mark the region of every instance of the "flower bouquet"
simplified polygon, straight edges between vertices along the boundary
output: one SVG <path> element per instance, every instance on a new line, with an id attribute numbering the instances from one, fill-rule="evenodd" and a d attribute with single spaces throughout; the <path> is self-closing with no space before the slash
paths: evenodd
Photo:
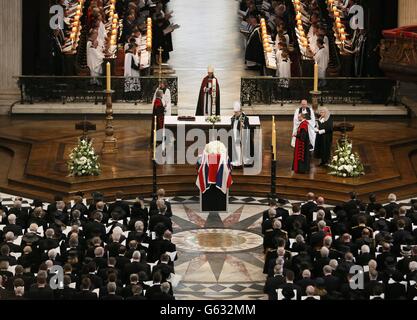
<path id="1" fill-rule="evenodd" d="M 95 151 L 91 141 L 88 141 L 84 139 L 79 139 L 78 144 L 71 152 L 67 163 L 70 176 L 96 176 L 100 174 L 100 164 L 98 161 L 98 155 L 95 154 Z"/>
<path id="2" fill-rule="evenodd" d="M 365 174 L 364 166 L 363 165 L 358 154 L 352 151 L 353 147 L 351 142 L 345 140 L 340 143 L 338 143 L 333 157 L 329 166 L 328 166 L 330 170 L 329 174 L 341 177 L 357 177 Z"/>
<path id="3" fill-rule="evenodd" d="M 205 120 L 205 121 L 210 123 L 214 125 L 216 123 L 221 121 L 221 117 L 217 115 L 210 115 L 212 116 L 208 116 Z"/>

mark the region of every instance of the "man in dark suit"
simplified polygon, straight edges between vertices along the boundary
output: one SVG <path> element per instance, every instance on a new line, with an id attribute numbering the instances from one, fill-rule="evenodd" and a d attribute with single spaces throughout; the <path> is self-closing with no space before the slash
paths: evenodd
<path id="1" fill-rule="evenodd" d="M 346 213 L 349 219 L 351 218 L 360 211 L 361 202 L 360 201 L 357 197 L 357 196 L 356 192 L 352 192 L 348 195 L 350 195 L 350 200 L 343 205 L 343 209 Z"/>
<path id="2" fill-rule="evenodd" d="M 321 277 L 323 276 L 322 271 L 323 273 L 323 267 L 329 264 L 331 259 L 329 257 L 329 249 L 326 247 L 322 247 L 320 250 L 320 257 L 316 259 L 316 260 L 314 263 L 314 273 L 315 277 Z"/>
<path id="3" fill-rule="evenodd" d="M 125 225 L 127 225 L 127 221 L 126 218 L 131 216 L 130 215 L 130 208 L 129 204 L 125 201 L 123 199 L 123 192 L 120 191 L 116 192 L 116 201 L 108 206 L 108 210 L 110 214 L 115 211 L 119 212 L 119 219 L 123 219 L 125 221 Z"/>
<path id="4" fill-rule="evenodd" d="M 123 300 L 123 297 L 119 295 L 116 294 L 116 291 L 117 287 L 115 283 L 111 282 L 110 281 L 107 285 L 107 295 L 102 296 L 100 299 L 100 300 L 117 301 Z"/>
<path id="5" fill-rule="evenodd" d="M 407 216 L 407 209 L 404 207 L 400 207 L 398 212 L 398 216 L 396 216 L 393 218 L 391 226 L 392 226 L 391 232 L 394 232 L 398 230 L 398 228 L 397 224 L 399 220 L 403 220 L 404 222 L 404 229 L 409 232 L 411 233 L 413 231 L 412 224 L 413 226 L 412 220 L 408 217 Z"/>
<path id="6" fill-rule="evenodd" d="M 117 257 L 116 255 L 116 267 L 120 270 L 124 270 L 124 268 L 126 264 L 130 263 L 130 259 L 129 258 L 125 256 L 126 252 L 127 251 L 125 245 L 124 247 L 123 245 L 119 247 L 119 253 Z"/>
<path id="7" fill-rule="evenodd" d="M 306 292 L 306 288 L 309 286 L 313 286 L 315 285 L 315 281 L 312 279 L 311 278 L 311 273 L 309 269 L 306 269 L 302 271 L 302 279 L 301 279 L 296 282 L 297 285 L 301 287 L 302 292 L 303 296 Z"/>
<path id="8" fill-rule="evenodd" d="M 366 218 L 364 215 L 360 215 L 359 217 L 358 215 L 358 225 L 352 227 L 350 233 L 352 237 L 352 241 L 354 242 L 358 239 L 361 238 L 363 229 L 367 228 L 370 232 L 370 237 L 372 237 L 373 231 L 371 228 L 366 225 Z"/>
<path id="9" fill-rule="evenodd" d="M 399 255 L 401 250 L 401 245 L 403 245 L 410 244 L 414 242 L 413 237 L 409 231 L 405 229 L 406 225 L 405 220 L 401 219 L 397 221 L 397 231 L 394 232 L 392 236 L 393 240 L 393 253 L 397 255 Z"/>
<path id="10" fill-rule="evenodd" d="M 47 279 L 48 277 L 46 272 L 44 271 L 40 271 L 37 276 L 36 283 L 32 285 L 28 293 L 28 298 L 31 300 L 52 300 L 54 299 L 54 295 L 53 290 L 49 287 L 47 283 Z"/>
<path id="11" fill-rule="evenodd" d="M 323 267 L 323 272 L 324 276 L 323 278 L 324 282 L 324 286 L 326 290 L 328 293 L 332 293 L 335 291 L 339 291 L 340 287 L 340 279 L 332 274 L 332 268 L 328 265 L 327 265 Z"/>
<path id="12" fill-rule="evenodd" d="M 54 229 L 50 228 L 45 231 L 45 238 L 40 240 L 39 243 L 39 248 L 41 252 L 49 251 L 50 249 L 54 249 L 58 247 L 59 246 L 59 242 L 55 237 L 55 233 Z"/>
<path id="13" fill-rule="evenodd" d="M 285 228 L 284 228 L 288 233 L 290 238 L 295 234 L 293 233 L 297 233 L 301 232 L 306 233 L 307 229 L 307 221 L 305 216 L 300 213 L 300 208 L 298 204 L 293 204 L 292 207 L 293 212 L 287 219 L 287 221 L 284 221 Z"/>
<path id="14" fill-rule="evenodd" d="M 7 217 L 8 221 L 8 225 L 5 226 L 2 233 L 7 234 L 7 232 L 11 231 L 16 237 L 22 235 L 22 230 L 23 230 L 21 226 L 16 224 L 16 219 L 17 219 L 15 214 L 11 214 Z"/>
<path id="15" fill-rule="evenodd" d="M 353 254 L 351 252 L 347 252 L 345 255 L 344 259 L 345 260 L 340 263 L 339 264 L 335 272 L 336 272 L 335 276 L 336 275 L 342 279 L 347 279 L 347 278 L 350 273 L 351 268 L 355 265 L 354 260 Z"/>
<path id="16" fill-rule="evenodd" d="M 131 287 L 132 295 L 126 298 L 126 300 L 147 300 L 145 296 L 143 296 L 143 292 L 142 287 L 140 284 L 136 284 Z"/>
<path id="17" fill-rule="evenodd" d="M 302 205 L 301 208 L 301 214 L 302 214 L 306 217 L 308 225 L 312 225 L 311 224 L 313 220 L 313 212 L 316 212 L 317 210 L 317 205 L 315 201 L 315 197 L 314 193 L 310 192 L 307 195 L 307 202 Z"/>
<path id="18" fill-rule="evenodd" d="M 149 222 L 149 230 L 154 232 L 161 233 L 160 236 L 162 236 L 167 229 L 173 232 L 171 219 L 166 215 L 167 208 L 166 207 L 162 202 L 162 200 L 158 200 L 159 210 L 157 214 L 156 213 L 152 215 L 151 216 Z M 158 224 L 162 224 L 164 228 L 164 230 L 160 230 L 156 228 Z"/>
<path id="19" fill-rule="evenodd" d="M 368 299 L 369 299 L 370 296 L 375 296 L 376 294 L 376 292 L 380 291 L 380 287 L 382 286 L 382 292 L 384 292 L 385 291 L 384 284 L 380 283 L 378 280 L 378 273 L 376 270 L 372 269 L 369 272 L 369 282 L 368 280 L 365 284 L 365 294 Z"/>
<path id="20" fill-rule="evenodd" d="M 58 300 L 72 300 L 76 292 L 76 290 L 75 288 L 71 288 L 70 285 L 72 282 L 72 280 L 70 276 L 66 275 L 64 277 L 64 287 L 63 289 L 55 290 L 55 298 Z"/>
<path id="21" fill-rule="evenodd" d="M 160 292 L 156 292 L 150 296 L 149 300 L 175 300 L 175 298 L 170 292 L 171 287 L 169 283 L 167 282 L 163 282 L 160 287 Z"/>
<path id="22" fill-rule="evenodd" d="M 161 282 L 162 278 L 161 274 L 157 272 L 153 276 L 153 285 L 146 290 L 146 298 L 150 300 L 153 300 L 154 296 L 159 294 L 161 291 Z"/>
<path id="23" fill-rule="evenodd" d="M 397 198 L 395 194 L 392 193 L 388 195 L 388 199 L 389 203 L 383 207 L 385 209 L 387 218 L 392 218 L 394 214 L 394 211 L 398 211 L 400 207 L 398 203 L 396 202 Z"/>
<path id="24" fill-rule="evenodd" d="M 277 294 L 276 290 L 283 284 L 285 283 L 285 278 L 283 274 L 283 270 L 282 266 L 278 265 L 277 264 L 274 268 L 274 274 L 272 277 L 268 277 L 265 284 L 264 289 L 264 293 L 268 294 L 269 300 L 277 300 Z"/>
<path id="25" fill-rule="evenodd" d="M 129 263 L 125 265 L 123 272 L 123 283 L 127 283 L 128 280 L 131 274 L 136 274 L 142 271 L 146 272 L 148 276 L 148 278 L 151 274 L 150 267 L 147 263 L 141 262 L 140 263 L 141 258 L 141 254 L 139 251 L 135 251 L 132 256 L 132 262 Z"/>
<path id="26" fill-rule="evenodd" d="M 88 277 L 84 277 L 81 282 L 80 291 L 74 294 L 73 299 L 74 300 L 98 300 L 98 298 L 97 294 L 91 291 L 90 292 L 91 283 L 90 279 Z"/>
<path id="27" fill-rule="evenodd" d="M 165 197 L 165 190 L 163 189 L 159 189 L 157 192 L 157 199 L 153 199 L 150 204 L 150 210 L 149 214 L 152 215 L 158 213 L 159 210 L 160 212 L 160 209 L 158 205 L 158 200 L 162 200 L 162 201 L 166 208 L 166 213 L 164 214 L 168 217 L 172 217 L 172 213 L 171 204 Z"/>
<path id="28" fill-rule="evenodd" d="M 133 287 L 138 285 L 139 283 L 139 278 L 138 274 L 131 274 L 129 278 L 129 284 L 126 285 L 122 290 L 122 295 L 125 299 L 132 296 L 133 294 L 132 289 Z"/>
<path id="29" fill-rule="evenodd" d="M 28 213 L 28 209 L 26 208 L 22 208 L 22 199 L 20 198 L 16 198 L 14 202 L 13 206 L 9 211 L 9 215 L 13 213 L 16 217 L 16 224 L 22 227 L 22 228 L 26 228 L 28 224 L 29 215 Z"/>
<path id="30" fill-rule="evenodd" d="M 176 245 L 171 241 L 172 239 L 172 232 L 168 230 L 167 229 L 164 233 L 161 244 L 160 248 L 160 252 L 161 254 L 167 252 L 176 252 Z M 175 258 L 176 261 L 177 257 L 177 255 Z"/>
<path id="31" fill-rule="evenodd" d="M 1 248 L 3 245 L 7 245 L 9 247 L 10 251 L 11 252 L 18 253 L 22 251 L 22 250 L 21 246 L 18 245 L 13 243 L 14 239 L 14 235 L 12 231 L 7 231 L 9 232 L 5 233 L 5 242 L 3 242 L 0 246 Z"/>
<path id="32" fill-rule="evenodd" d="M 285 283 L 280 285 L 278 289 L 296 291 L 296 300 L 301 300 L 301 298 L 302 292 L 301 287 L 296 284 L 294 284 L 294 275 L 293 271 L 289 270 L 286 273 L 285 279 Z"/>
<path id="33" fill-rule="evenodd" d="M 86 238 L 86 239 L 90 239 L 96 236 L 100 237 L 103 240 L 107 239 L 106 238 L 106 231 L 105 227 L 102 222 L 103 217 L 102 213 L 97 211 L 93 214 L 94 220 L 86 224 L 84 232 L 85 232 Z"/>
<path id="34" fill-rule="evenodd" d="M 90 289 L 90 287 L 93 289 L 101 288 L 103 285 L 103 280 L 96 274 L 97 270 L 97 267 L 94 261 L 92 261 L 87 265 L 88 273 L 85 277 L 87 277 L 90 281 L 88 289 Z M 81 282 L 83 281 L 82 279 Z"/>
<path id="35" fill-rule="evenodd" d="M 165 253 L 161 255 L 160 262 L 153 268 L 152 273 L 155 274 L 156 272 L 160 272 L 162 277 L 162 282 L 166 282 L 169 277 L 170 277 L 171 273 L 174 273 L 174 270 L 172 266 L 168 264 L 170 259 L 168 254 L 165 254 Z"/>

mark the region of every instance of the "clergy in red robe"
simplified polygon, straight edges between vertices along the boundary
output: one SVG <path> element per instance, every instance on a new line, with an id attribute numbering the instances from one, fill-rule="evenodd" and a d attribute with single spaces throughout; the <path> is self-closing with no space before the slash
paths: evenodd
<path id="1" fill-rule="evenodd" d="M 219 83 L 217 79 L 214 75 L 214 68 L 209 65 L 208 71 L 208 75 L 203 79 L 200 90 L 198 102 L 196 110 L 196 116 L 209 116 L 213 114 L 212 109 L 213 107 L 216 115 L 220 115 L 220 92 Z M 213 88 L 216 87 L 215 93 Z M 215 102 L 214 99 L 214 93 L 215 95 Z"/>
<path id="2" fill-rule="evenodd" d="M 300 123 L 297 130 L 295 137 L 296 139 L 294 153 L 293 168 L 292 168 L 295 173 L 309 173 L 310 167 L 310 143 L 308 127 L 309 125 L 305 114 L 299 113 L 299 119 Z"/>
<path id="3" fill-rule="evenodd" d="M 156 92 L 156 96 L 154 101 L 153 110 L 152 124 L 151 139 L 151 145 L 153 145 L 154 134 L 155 124 L 155 116 L 156 118 L 156 130 L 159 130 L 164 128 L 164 120 L 165 108 L 163 104 L 162 98 L 163 98 L 163 90 L 159 90 Z M 163 133 L 161 133 L 156 136 L 158 137 Z"/>

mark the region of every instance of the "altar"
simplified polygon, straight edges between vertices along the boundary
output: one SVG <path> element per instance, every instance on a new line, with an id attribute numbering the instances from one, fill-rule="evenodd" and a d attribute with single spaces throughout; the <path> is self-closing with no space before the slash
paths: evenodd
<path id="1" fill-rule="evenodd" d="M 186 141 L 187 134 L 193 129 L 200 129 L 204 131 L 205 135 L 205 139 L 204 143 L 208 143 L 219 138 L 219 135 L 223 136 L 228 134 L 231 139 L 231 116 L 220 116 L 220 121 L 213 124 L 207 121 L 205 116 L 182 117 L 174 116 L 165 116 L 164 121 L 164 140 L 169 143 L 170 142 L 176 143 L 177 140 Z M 248 116 L 251 133 L 252 137 L 255 129 L 260 129 L 261 125 L 259 116 Z M 194 142 L 189 140 L 185 144 L 186 146 Z"/>
<path id="2" fill-rule="evenodd" d="M 173 129 L 179 126 L 187 127 L 187 129 L 196 128 L 209 129 L 213 127 L 213 124 L 206 121 L 206 116 L 200 116 L 190 117 L 188 121 L 184 118 L 176 116 L 165 116 L 164 118 L 165 128 Z M 231 128 L 231 116 L 220 116 L 220 121 L 214 124 L 215 129 L 226 128 Z M 248 116 L 250 126 L 254 128 L 260 127 L 260 118 L 257 116 Z"/>

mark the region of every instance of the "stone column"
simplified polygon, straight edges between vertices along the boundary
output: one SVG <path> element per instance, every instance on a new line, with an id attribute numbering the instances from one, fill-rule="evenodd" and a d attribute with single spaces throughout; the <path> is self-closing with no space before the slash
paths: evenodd
<path id="1" fill-rule="evenodd" d="M 0 0 L 0 69 L 1 73 L 0 78 L 0 113 L 4 113 L 4 109 L 11 106 L 10 104 L 19 99 L 19 90 L 16 81 L 13 77 L 21 74 L 22 58 L 22 0 Z"/>
<path id="2" fill-rule="evenodd" d="M 398 0 L 398 24 L 401 28 L 401 26 L 413 25 L 417 25 L 417 1 L 415 0 Z"/>

